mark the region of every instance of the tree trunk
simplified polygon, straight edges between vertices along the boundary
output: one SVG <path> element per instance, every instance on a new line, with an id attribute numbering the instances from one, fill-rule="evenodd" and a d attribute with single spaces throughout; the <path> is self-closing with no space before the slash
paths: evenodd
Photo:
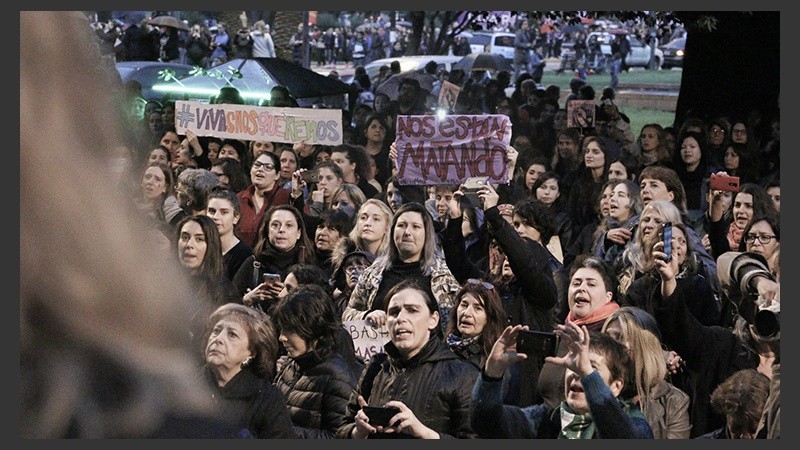
<path id="1" fill-rule="evenodd" d="M 228 33 L 231 38 L 235 35 L 237 31 L 244 27 L 244 26 L 240 17 L 243 11 L 217 11 L 216 14 L 217 20 L 224 23 L 226 27 Z"/>
<path id="2" fill-rule="evenodd" d="M 293 61 L 292 54 L 292 49 L 289 43 L 292 36 L 297 30 L 298 25 L 303 23 L 304 17 L 304 11 L 276 11 L 274 19 L 274 25 L 272 29 L 272 35 L 277 57 L 289 61 Z"/>
<path id="3" fill-rule="evenodd" d="M 716 11 L 712 14 L 718 19 L 717 28 L 712 32 L 689 28 L 686 43 L 686 53 L 683 64 L 681 84 L 676 111 L 676 127 L 680 127 L 689 111 L 711 117 L 722 115 L 733 117 L 745 115 L 755 109 L 760 110 L 767 124 L 771 117 L 779 112 L 778 96 L 780 91 L 780 15 L 779 11 L 729 12 Z M 684 23 L 692 23 L 693 16 L 682 12 L 682 17 L 689 17 Z"/>

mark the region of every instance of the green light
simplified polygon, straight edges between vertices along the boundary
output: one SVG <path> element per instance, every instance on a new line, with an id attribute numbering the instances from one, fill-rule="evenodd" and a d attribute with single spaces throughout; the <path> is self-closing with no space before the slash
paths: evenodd
<path id="1" fill-rule="evenodd" d="M 178 86 L 158 84 L 153 86 L 151 90 L 158 92 L 196 95 L 206 97 L 216 97 L 220 91 L 219 89 Z M 269 93 L 254 91 L 250 91 L 246 92 L 240 92 L 243 99 L 264 100 L 270 100 L 271 95 Z"/>

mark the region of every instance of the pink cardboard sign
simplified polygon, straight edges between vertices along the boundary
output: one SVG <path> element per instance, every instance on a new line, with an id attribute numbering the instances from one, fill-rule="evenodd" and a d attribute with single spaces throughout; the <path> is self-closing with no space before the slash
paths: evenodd
<path id="1" fill-rule="evenodd" d="M 488 177 L 492 183 L 507 183 L 509 175 L 506 164 L 506 150 L 511 138 L 511 123 L 508 116 L 499 114 L 491 115 L 450 115 L 443 118 L 431 115 L 417 116 L 398 115 L 396 139 L 398 179 L 400 184 L 413 185 L 459 184 L 471 177 Z"/>

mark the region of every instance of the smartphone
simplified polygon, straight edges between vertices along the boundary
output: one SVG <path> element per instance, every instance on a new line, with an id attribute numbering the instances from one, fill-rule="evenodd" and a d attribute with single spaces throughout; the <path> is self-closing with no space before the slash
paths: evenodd
<path id="1" fill-rule="evenodd" d="M 263 275 L 263 282 L 266 283 L 272 283 L 281 282 L 281 276 L 280 274 L 270 273 L 266 273 L 264 274 Z"/>
<path id="2" fill-rule="evenodd" d="M 301 173 L 301 179 L 307 183 L 308 184 L 317 183 L 319 180 L 319 172 L 316 170 L 310 170 Z"/>
<path id="3" fill-rule="evenodd" d="M 536 331 L 528 331 L 522 330 L 517 333 L 516 347 L 517 353 L 524 353 L 530 356 L 539 356 L 543 357 L 550 356 L 556 356 L 558 347 L 558 337 L 554 332 Z"/>
<path id="4" fill-rule="evenodd" d="M 472 203 L 472 205 L 479 208 L 482 207 L 482 201 L 478 195 L 478 190 L 484 187 L 488 182 L 489 177 L 470 177 L 464 182 L 461 190 L 466 198 Z"/>
<path id="5" fill-rule="evenodd" d="M 487 185 L 489 177 L 485 176 L 483 177 L 471 177 L 465 180 L 464 185 L 463 183 L 463 188 L 469 190 L 478 190 Z"/>
<path id="6" fill-rule="evenodd" d="M 718 190 L 737 193 L 739 191 L 739 187 L 740 181 L 739 177 L 723 175 L 712 174 L 710 178 L 709 186 L 711 190 Z"/>
<path id="7" fill-rule="evenodd" d="M 389 427 L 391 418 L 400 412 L 399 407 L 387 406 L 363 406 L 362 409 L 369 419 L 369 423 L 373 426 Z"/>
<path id="8" fill-rule="evenodd" d="M 662 226 L 662 241 L 664 242 L 664 246 L 663 251 L 666 255 L 666 261 L 671 261 L 672 243 L 672 222 L 665 222 Z"/>

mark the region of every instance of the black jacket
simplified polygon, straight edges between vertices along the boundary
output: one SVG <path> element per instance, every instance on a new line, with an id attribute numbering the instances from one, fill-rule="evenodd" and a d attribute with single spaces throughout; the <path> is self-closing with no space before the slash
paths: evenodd
<path id="1" fill-rule="evenodd" d="M 384 346 L 386 353 L 373 356 L 361 375 L 356 390 L 367 399 L 369 405 L 380 406 L 391 400 L 401 401 L 412 410 L 421 423 L 439 433 L 441 438 L 475 438 L 469 422 L 471 390 L 480 372 L 473 365 L 455 355 L 441 339 L 434 334 L 418 354 L 408 360 L 404 360 L 390 341 Z M 350 398 L 345 426 L 339 429 L 338 438 L 350 438 L 355 424 L 355 415 L 360 408 L 355 393 Z M 409 437 L 395 434 L 382 436 L 370 435 L 376 438 Z M 367 376 L 376 371 L 374 377 Z"/>
<path id="2" fill-rule="evenodd" d="M 246 368 L 242 370 L 236 375 L 223 387 L 219 387 L 211 370 L 207 366 L 203 369 L 205 378 L 213 390 L 213 399 L 217 404 L 219 415 L 247 428 L 255 438 L 265 439 L 274 438 L 286 439 L 291 438 L 297 438 L 286 405 L 286 400 L 278 388 L 273 385 L 269 380 L 258 377 L 253 370 Z"/>
<path id="3" fill-rule="evenodd" d="M 301 438 L 334 439 L 339 427 L 344 424 L 344 418 L 347 411 L 347 403 L 358 379 L 358 374 L 350 371 L 346 362 L 340 354 L 334 353 L 322 360 L 316 352 L 310 352 L 297 358 L 290 358 L 276 378 L 275 384 L 287 398 L 287 406 L 297 433 Z"/>

